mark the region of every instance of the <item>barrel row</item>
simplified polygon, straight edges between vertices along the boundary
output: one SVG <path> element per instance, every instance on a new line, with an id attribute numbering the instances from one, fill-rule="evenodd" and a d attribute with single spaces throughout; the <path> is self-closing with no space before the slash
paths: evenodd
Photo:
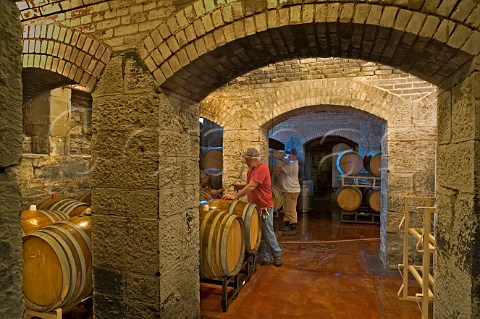
<path id="1" fill-rule="evenodd" d="M 272 198 L 274 207 L 274 211 L 278 211 L 283 205 L 283 199 L 281 190 L 278 186 L 274 185 L 272 185 Z M 216 196 L 212 194 L 211 190 L 206 188 L 201 188 L 199 194 L 199 200 L 200 202 L 204 201 L 209 202 L 212 200 L 214 200 Z"/>
<path id="2" fill-rule="evenodd" d="M 91 224 L 91 217 L 86 215 L 60 220 L 33 232 L 27 232 L 23 238 L 23 290 L 26 306 L 30 309 L 45 312 L 69 305 L 73 305 L 92 294 L 92 267 L 90 238 Z"/>
<path id="3" fill-rule="evenodd" d="M 27 308 L 42 312 L 47 312 L 59 308 L 76 304 L 92 294 L 92 268 L 90 236 L 91 228 L 91 220 L 86 203 L 71 199 L 49 199 L 37 201 L 29 205 L 29 209 L 22 211 L 21 215 L 23 236 L 23 292 Z"/>
<path id="4" fill-rule="evenodd" d="M 377 151 L 372 151 L 366 154 L 367 155 L 363 158 L 356 152 L 352 150 L 347 150 L 338 154 L 336 165 L 338 171 L 343 175 L 358 175 L 362 169 L 364 167 L 368 172 L 374 176 L 381 176 L 381 152 Z"/>
<path id="5" fill-rule="evenodd" d="M 256 252 L 260 244 L 262 228 L 260 214 L 257 206 L 253 204 L 237 200 L 227 200 L 220 199 L 211 201 L 208 212 L 200 210 L 200 275 L 205 278 L 216 278 L 226 276 L 235 276 L 240 270 L 246 255 Z"/>
<path id="6" fill-rule="evenodd" d="M 360 208 L 361 205 L 364 198 L 367 205 L 372 211 L 376 212 L 380 212 L 380 198 L 381 193 L 380 189 L 376 188 L 366 188 L 364 194 L 359 188 L 351 186 L 343 187 L 338 189 L 335 194 L 335 198 L 338 205 L 342 210 L 347 211 L 355 211 Z"/>

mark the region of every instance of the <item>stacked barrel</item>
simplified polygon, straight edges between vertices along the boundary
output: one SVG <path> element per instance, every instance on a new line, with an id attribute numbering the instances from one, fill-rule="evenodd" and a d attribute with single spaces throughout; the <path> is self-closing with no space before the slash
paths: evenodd
<path id="1" fill-rule="evenodd" d="M 381 152 L 377 151 L 368 152 L 363 159 L 356 151 L 348 150 L 338 154 L 336 165 L 338 170 L 342 176 L 342 187 L 338 188 L 335 193 L 335 198 L 338 205 L 344 212 L 366 212 L 380 213 L 380 185 L 376 182 L 381 174 Z M 363 175 L 361 172 L 364 168 L 368 173 Z"/>
<path id="2" fill-rule="evenodd" d="M 218 199 L 212 201 L 205 210 L 205 206 L 200 206 L 200 276 L 203 278 L 213 278 L 228 277 L 236 275 L 241 269 L 247 257 L 256 252 L 260 244 L 262 226 L 259 209 L 256 205 L 238 200 L 232 200 Z"/>
<path id="3" fill-rule="evenodd" d="M 41 312 L 48 312 L 56 309 L 74 306 L 91 295 L 93 290 L 91 246 L 90 242 L 91 228 L 90 210 L 87 204 L 74 199 L 56 199 L 52 198 L 39 201 L 31 205 L 21 213 L 23 235 L 23 290 L 26 308 Z"/>

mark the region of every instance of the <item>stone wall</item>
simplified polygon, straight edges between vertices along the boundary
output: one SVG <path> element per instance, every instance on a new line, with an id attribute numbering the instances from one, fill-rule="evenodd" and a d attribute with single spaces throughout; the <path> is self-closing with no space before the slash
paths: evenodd
<path id="1" fill-rule="evenodd" d="M 65 87 L 49 91 L 30 101 L 24 107 L 24 131 L 23 150 L 24 154 L 21 162 L 17 169 L 17 174 L 21 188 L 22 200 L 22 206 L 26 207 L 30 203 L 37 200 L 48 198 L 55 194 L 59 197 L 75 198 L 86 191 L 90 191 L 91 159 L 90 153 L 91 135 L 91 95 L 85 92 L 79 93 L 79 91 Z"/>
<path id="2" fill-rule="evenodd" d="M 63 157 L 40 154 L 24 154 L 20 165 L 16 168 L 22 199 L 22 207 L 28 207 L 29 204 L 37 200 L 49 198 L 54 194 L 58 197 L 67 198 L 77 198 L 85 192 L 90 191 L 91 185 L 91 168 L 92 170 L 91 156 L 69 156 Z"/>
<path id="3" fill-rule="evenodd" d="M 479 101 L 477 94 L 464 94 L 467 84 L 461 84 L 465 77 L 453 77 L 456 71 L 480 53 L 478 10 L 472 1 L 375 1 L 365 2 L 356 0 L 303 2 L 293 1 L 261 1 L 253 4 L 247 1 L 216 2 L 199 0 L 190 2 L 126 1 L 106 1 L 102 0 L 74 1 L 19 1 L 24 27 L 23 66 L 27 68 L 45 69 L 92 89 L 108 63 L 112 51 L 117 54 L 135 48 L 159 86 L 175 93 L 198 101 L 239 75 L 277 61 L 293 58 L 319 56 L 342 56 L 385 63 L 411 73 L 428 82 L 441 86 L 446 95 L 441 99 L 453 112 L 440 112 L 439 123 L 463 123 L 475 121 L 473 109 L 464 106 L 464 96 L 468 96 L 472 106 Z M 401 201 L 391 193 L 399 187 L 398 193 L 403 195 L 405 185 L 410 189 L 424 189 L 420 182 L 425 178 L 410 171 L 406 162 L 394 161 L 398 154 L 418 152 L 431 147 L 435 132 L 425 124 L 432 115 L 423 108 L 411 108 L 419 103 L 405 104 L 388 94 L 373 94 L 374 98 L 354 93 L 360 85 L 347 85 L 345 81 L 327 81 L 333 89 L 326 89 L 324 79 L 319 79 L 316 88 L 310 87 L 308 94 L 295 94 L 295 90 L 286 89 L 298 102 L 287 100 L 283 91 L 274 92 L 285 105 L 277 104 L 271 120 L 281 122 L 291 109 L 309 105 L 332 105 L 365 109 L 364 105 L 372 105 L 371 112 L 384 119 L 393 114 L 383 148 L 389 168 L 395 168 L 383 185 L 388 188 L 390 198 L 381 200 L 394 211 Z M 439 151 L 439 167 L 446 167 L 445 176 L 459 184 L 468 185 L 477 177 L 479 157 L 474 138 L 468 138 L 471 144 L 462 149 L 466 142 L 452 142 Z M 230 139 L 232 143 L 239 132 L 242 147 L 255 145 L 263 149 L 267 141 L 266 126 L 255 132 L 247 131 L 252 121 L 260 122 L 262 116 L 251 111 L 260 111 L 265 106 L 252 101 L 244 109 L 232 111 L 228 104 L 225 109 L 226 116 L 240 115 L 241 120 L 232 119 Z M 465 297 L 458 317 L 478 317 L 478 287 L 460 284 L 455 286 L 440 284 L 438 288 L 442 304 L 439 316 L 457 311 L 456 296 Z M 393 230 L 398 224 L 397 216 L 382 214 L 382 223 L 389 226 L 381 230 L 384 237 L 394 236 Z M 468 214 L 475 216 L 477 206 L 460 205 L 459 201 L 450 215 Z M 444 262 L 455 273 L 457 269 L 449 264 L 447 256 L 459 255 L 445 245 L 440 248 L 448 254 L 439 253 L 439 266 Z M 460 268 L 467 278 L 475 277 L 478 260 L 467 258 L 473 266 Z M 421 131 L 423 147 L 413 147 L 409 133 Z M 456 170 L 455 149 L 465 152 L 466 156 L 460 159 L 467 170 Z M 425 117 L 402 127 L 400 120 L 413 114 L 416 109 L 415 118 Z M 451 86 L 443 81 L 452 77 L 462 94 L 452 94 Z M 449 193 L 439 190 L 439 202 L 450 202 Z M 431 154 L 427 153 L 416 161 L 428 163 Z M 443 234 L 456 233 L 444 222 Z M 468 226 L 472 231 L 472 247 L 476 248 L 473 240 L 477 228 Z M 120 119 L 129 118 L 130 112 L 118 114 Z M 448 131 L 448 127 L 439 132 L 439 140 Z M 384 112 L 389 103 L 398 107 Z M 383 253 L 389 249 L 385 240 L 382 244 Z M 113 313 L 117 307 L 99 309 Z M 238 153 L 232 150 L 228 156 L 238 158 Z M 187 129 L 178 134 L 185 136 Z"/>
<path id="4" fill-rule="evenodd" d="M 199 316 L 199 262 L 198 258 L 199 232 L 198 213 L 194 198 L 198 198 L 198 163 L 199 141 L 198 106 L 188 104 L 159 92 L 151 76 L 145 71 L 142 63 L 134 53 L 126 53 L 112 58 L 93 96 L 93 120 L 94 124 L 92 153 L 95 164 L 93 171 L 93 182 L 95 186 L 92 196 L 94 237 L 94 306 L 96 318 L 126 317 L 130 318 L 177 317 L 193 318 Z"/>
<path id="5" fill-rule="evenodd" d="M 438 211 L 436 223 L 437 234 L 437 254 L 435 262 L 436 286 L 436 293 L 439 298 L 434 307 L 435 317 L 442 318 L 476 318 L 480 316 L 480 301 L 478 293 L 479 289 L 480 275 L 478 268 L 480 250 L 478 241 L 480 221 L 478 215 L 480 211 L 480 165 L 478 159 L 480 155 L 480 119 L 479 115 L 480 97 L 479 91 L 480 83 L 480 59 L 478 55 L 470 66 L 460 71 L 447 83 L 452 89 L 443 89 L 439 94 L 439 123 L 437 161 L 437 203 Z"/>
<path id="6" fill-rule="evenodd" d="M 374 62 L 354 59 L 338 58 L 333 57 L 331 58 L 321 58 L 293 59 L 272 64 L 267 67 L 258 69 L 250 72 L 231 81 L 229 85 L 241 84 L 242 83 L 259 84 L 273 82 L 277 82 L 334 78 L 355 78 L 356 81 L 361 81 L 382 89 L 405 99 L 418 100 L 429 94 L 435 90 L 435 86 L 413 75 L 387 65 Z"/>
<path id="7" fill-rule="evenodd" d="M 21 51 L 21 46 L 18 40 L 21 35 L 21 27 L 18 18 L 18 10 L 12 1 L 0 1 L 0 33 L 2 37 L 2 44 L 0 48 L 0 99 L 0 157 L 0 205 L 1 209 L 0 218 L 0 267 L 1 271 L 0 282 L 0 318 L 6 318 L 19 319 L 23 317 L 22 270 L 22 234 L 19 214 L 20 206 L 20 191 L 13 168 L 20 162 L 22 145 L 22 74 L 20 57 Z"/>

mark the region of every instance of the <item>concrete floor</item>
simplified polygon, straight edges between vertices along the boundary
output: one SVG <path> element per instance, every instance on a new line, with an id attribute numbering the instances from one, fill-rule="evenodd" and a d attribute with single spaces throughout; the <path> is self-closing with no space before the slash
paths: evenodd
<path id="1" fill-rule="evenodd" d="M 226 312 L 221 311 L 221 286 L 201 283 L 201 312 L 202 318 L 266 319 L 271 318 L 319 318 L 323 319 L 346 318 L 370 319 L 377 318 L 406 319 L 421 318 L 421 312 L 416 302 L 398 300 L 397 292 L 401 284 L 401 278 L 397 270 L 385 270 L 379 258 L 379 225 L 370 224 L 340 223 L 340 212 L 328 202 L 315 201 L 316 211 L 306 214 L 299 214 L 297 236 L 285 237 L 277 231 L 277 237 L 282 246 L 283 266 L 278 268 L 273 266 L 257 266 L 256 271 L 240 291 L 237 297 L 231 304 Z M 415 281 L 411 281 L 412 294 L 418 286 Z M 280 219 L 276 218 L 275 225 L 277 230 Z"/>

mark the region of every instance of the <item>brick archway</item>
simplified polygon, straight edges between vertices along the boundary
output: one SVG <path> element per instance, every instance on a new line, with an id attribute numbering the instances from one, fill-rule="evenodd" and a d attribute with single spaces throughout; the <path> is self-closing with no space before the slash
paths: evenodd
<path id="1" fill-rule="evenodd" d="M 80 32 L 71 29 L 56 25 L 37 25 L 25 25 L 23 29 L 22 42 L 23 40 L 22 63 L 23 69 L 34 68 L 50 71 L 83 86 L 92 91 L 98 79 L 102 73 L 111 56 L 111 51 L 97 40 Z"/>
<path id="2" fill-rule="evenodd" d="M 399 97 L 370 85 L 343 79 L 326 79 L 313 81 L 291 82 L 282 84 L 282 88 L 273 93 L 254 96 L 255 108 L 258 112 L 251 113 L 257 123 L 264 128 L 269 129 L 288 118 L 305 113 L 307 106 L 309 111 L 315 112 L 336 111 L 341 110 L 345 112 L 358 112 L 370 114 L 374 117 L 394 123 L 410 108 L 410 103 Z M 224 98 L 216 98 L 214 94 L 200 103 L 200 116 L 208 118 L 223 127 L 236 112 L 239 107 L 234 102 Z"/>
<path id="3" fill-rule="evenodd" d="M 458 17 L 475 15 L 474 7 L 458 6 L 445 2 L 438 7 L 426 5 L 421 9 L 415 2 L 405 6 L 368 4 L 349 1 L 338 3 L 314 3 L 294 4 L 287 2 L 281 4 L 268 2 L 258 4 L 254 7 L 241 2 L 233 2 L 226 4 L 206 4 L 202 1 L 197 1 L 178 12 L 149 35 L 139 47 L 139 52 L 158 83 L 164 88 L 184 95 L 198 101 L 236 75 L 288 57 L 331 56 L 351 57 L 381 62 L 410 73 L 435 84 L 441 83 L 480 51 L 478 25 L 473 18 L 462 20 Z M 417 59 L 410 59 L 413 54 Z"/>

